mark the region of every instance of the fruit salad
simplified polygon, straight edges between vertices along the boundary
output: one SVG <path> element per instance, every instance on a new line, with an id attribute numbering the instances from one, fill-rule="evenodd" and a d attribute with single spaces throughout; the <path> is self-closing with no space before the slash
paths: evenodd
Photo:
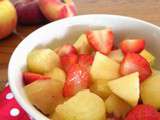
<path id="1" fill-rule="evenodd" d="M 41 49 L 35 49 L 30 52 L 27 57 L 27 69 L 23 73 L 24 88 L 29 100 L 37 109 L 51 120 L 160 120 L 160 113 L 157 111 L 160 110 L 160 71 L 155 69 L 152 67 L 155 63 L 155 57 L 145 47 L 145 40 L 140 38 L 128 39 L 120 40 L 119 47 L 115 47 L 115 37 L 111 28 L 104 28 L 106 29 L 88 31 L 82 34 L 74 44 L 66 44 L 54 49 L 45 48 Z"/>

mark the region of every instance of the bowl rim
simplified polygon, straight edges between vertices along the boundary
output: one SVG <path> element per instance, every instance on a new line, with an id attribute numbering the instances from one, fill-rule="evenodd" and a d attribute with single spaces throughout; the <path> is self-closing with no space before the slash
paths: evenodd
<path id="1" fill-rule="evenodd" d="M 39 113 L 34 111 L 29 105 L 25 103 L 25 102 L 19 93 L 17 87 L 16 89 L 15 84 L 13 80 L 11 80 L 12 76 L 12 69 L 14 65 L 13 66 L 12 61 L 14 61 L 14 59 L 19 47 L 23 46 L 24 43 L 25 45 L 25 41 L 34 33 L 41 29 L 43 29 L 50 25 L 51 24 L 58 24 L 62 23 L 66 21 L 73 21 L 78 19 L 82 19 L 86 17 L 115 17 L 119 18 L 126 19 L 139 22 L 140 24 L 144 24 L 156 29 L 158 29 L 160 32 L 160 27 L 151 23 L 150 23 L 146 21 L 131 17 L 118 15 L 106 14 L 89 14 L 85 15 L 81 15 L 67 18 L 55 21 L 42 26 L 42 27 L 39 28 L 32 32 L 23 39 L 18 45 L 13 52 L 10 58 L 10 59 L 8 67 L 8 79 L 11 90 L 13 93 L 15 97 L 15 98 L 22 108 L 31 116 L 35 119 L 38 120 L 39 118 L 43 118 L 43 120 L 50 120 L 42 114 L 39 114 L 40 112 Z"/>

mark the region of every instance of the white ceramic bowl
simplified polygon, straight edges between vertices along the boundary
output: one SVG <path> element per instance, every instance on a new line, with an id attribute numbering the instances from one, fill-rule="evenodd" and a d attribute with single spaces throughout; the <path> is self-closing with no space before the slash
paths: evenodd
<path id="1" fill-rule="evenodd" d="M 14 94 L 16 99 L 19 103 L 24 109 L 28 113 L 34 118 L 37 120 L 47 120 L 49 119 L 42 114 L 38 111 L 38 110 L 34 108 L 28 100 L 25 94 L 23 89 L 22 74 L 22 70 L 25 68 L 27 55 L 30 51 L 36 47 L 42 47 L 47 46 L 51 47 L 61 45 L 65 43 L 71 42 L 76 40 L 80 34 L 90 29 L 97 29 L 106 27 L 110 27 L 113 28 L 113 32 L 115 33 L 117 42 L 122 39 L 125 38 L 143 38 L 147 41 L 146 42 L 147 49 L 151 51 L 156 57 L 158 62 L 159 61 L 160 61 L 160 28 L 154 25 L 137 19 L 126 17 L 114 15 L 86 15 L 82 16 L 79 16 L 65 19 L 54 22 L 53 22 L 42 27 L 32 33 L 23 40 L 18 46 L 15 50 L 10 60 L 8 72 L 9 83 Z M 156 62 L 159 67 L 160 63 Z"/>

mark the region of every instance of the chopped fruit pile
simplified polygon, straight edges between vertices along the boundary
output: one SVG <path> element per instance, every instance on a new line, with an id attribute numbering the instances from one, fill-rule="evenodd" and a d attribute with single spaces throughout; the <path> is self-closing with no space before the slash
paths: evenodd
<path id="1" fill-rule="evenodd" d="M 113 49 L 114 39 L 115 37 L 111 28 L 105 28 L 107 29 L 89 31 L 81 35 L 73 45 L 67 44 L 59 47 L 54 50 L 46 48 L 31 51 L 27 57 L 27 69 L 23 73 L 24 88 L 31 103 L 41 112 L 52 120 L 160 120 L 160 113 L 157 111 L 160 110 L 160 72 L 152 67 L 155 61 L 155 56 L 145 49 L 145 40 L 141 39 L 126 39 L 122 41 L 117 49 Z"/>

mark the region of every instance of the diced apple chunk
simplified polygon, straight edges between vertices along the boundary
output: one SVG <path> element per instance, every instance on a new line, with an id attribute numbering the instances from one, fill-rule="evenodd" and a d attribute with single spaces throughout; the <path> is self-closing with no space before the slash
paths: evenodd
<path id="1" fill-rule="evenodd" d="M 74 44 L 74 46 L 78 51 L 79 54 L 89 54 L 91 52 L 91 48 L 88 42 L 87 38 L 85 34 L 82 34 Z"/>
<path id="2" fill-rule="evenodd" d="M 59 66 L 59 61 L 60 63 L 59 57 L 53 50 L 49 49 L 38 49 L 36 50 L 32 50 L 34 51 L 30 52 L 27 58 L 27 66 L 29 70 L 29 71 L 37 73 L 43 73 L 48 72 L 54 68 L 54 67 Z"/>
<path id="3" fill-rule="evenodd" d="M 91 91 L 100 96 L 101 98 L 106 99 L 111 93 L 111 91 L 108 86 L 108 80 L 106 80 L 100 79 L 102 80 L 93 81 L 93 85 L 92 83 L 90 90 L 91 88 Z"/>
<path id="4" fill-rule="evenodd" d="M 98 52 L 97 51 L 93 62 L 93 63 L 91 67 L 91 76 L 93 81 L 92 82 L 91 91 L 95 93 L 104 99 L 105 99 L 109 96 L 111 92 L 109 88 L 108 87 L 108 81 L 119 77 L 120 76 L 119 74 L 119 70 L 120 64 L 108 57 Z"/>
<path id="5" fill-rule="evenodd" d="M 146 59 L 150 64 L 150 65 L 154 65 L 155 59 L 155 58 L 151 53 L 144 49 L 144 50 L 140 52 L 140 55 Z"/>
<path id="6" fill-rule="evenodd" d="M 98 52 L 97 51 L 93 62 L 93 63 L 91 67 L 91 76 L 94 82 L 94 80 L 110 80 L 115 79 L 119 77 L 120 77 L 119 71 L 120 65 L 120 64 L 108 57 Z"/>
<path id="7" fill-rule="evenodd" d="M 65 73 L 61 68 L 57 67 L 54 68 L 54 69 L 44 75 L 51 77 L 54 81 L 55 80 L 62 82 L 64 84 L 66 78 L 66 74 Z"/>
<path id="8" fill-rule="evenodd" d="M 140 90 L 139 86 L 140 87 L 139 83 L 140 83 L 139 79 L 139 75 L 138 72 L 136 72 L 131 74 L 130 74 L 122 77 L 115 80 L 110 81 L 109 80 L 108 85 L 112 92 L 128 103 L 132 106 L 136 106 L 138 102 L 139 98 L 140 91 L 139 88 Z"/>
<path id="9" fill-rule="evenodd" d="M 117 117 L 119 118 L 122 117 L 124 118 L 126 114 L 131 108 L 131 106 L 127 103 L 115 95 L 113 94 L 111 94 L 106 100 L 105 102 L 106 110 L 107 113 L 112 114 Z"/>
<path id="10" fill-rule="evenodd" d="M 36 81 L 24 87 L 26 94 L 28 97 L 28 98 L 33 105 L 37 107 L 40 111 L 47 115 L 48 115 L 52 114 L 55 108 L 58 104 L 62 103 L 64 99 L 63 100 L 62 92 L 63 86 L 61 82 L 54 80 L 39 80 L 37 81 Z"/>
<path id="11" fill-rule="evenodd" d="M 150 77 L 141 84 L 141 97 L 144 104 L 152 105 L 153 106 L 158 109 L 160 109 L 160 72 L 156 71 L 158 72 L 156 72 Z"/>
<path id="12" fill-rule="evenodd" d="M 121 62 L 123 60 L 124 56 L 121 50 L 120 49 L 116 49 L 116 50 L 111 51 L 109 55 L 108 56 L 114 60 L 118 62 Z"/>
<path id="13" fill-rule="evenodd" d="M 93 93 L 92 93 L 88 90 L 84 90 L 77 93 L 77 94 L 62 104 L 57 106 L 55 113 L 53 115 L 52 120 L 105 120 L 106 115 L 105 114 L 105 106 L 104 102 L 100 97 Z"/>

